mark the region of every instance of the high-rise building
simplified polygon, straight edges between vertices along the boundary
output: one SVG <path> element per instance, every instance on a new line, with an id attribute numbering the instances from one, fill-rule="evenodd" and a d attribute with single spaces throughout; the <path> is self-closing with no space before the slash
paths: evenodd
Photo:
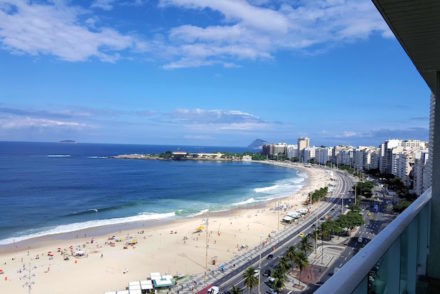
<path id="1" fill-rule="evenodd" d="M 292 144 L 294 145 L 287 145 L 287 156 L 289 159 L 298 158 L 298 148 L 296 144 Z"/>
<path id="2" fill-rule="evenodd" d="M 315 150 L 315 163 L 322 164 L 324 165 L 328 163 L 327 162 L 331 161 L 332 152 L 332 148 L 330 147 L 316 147 Z"/>
<path id="3" fill-rule="evenodd" d="M 289 146 L 285 143 L 279 143 L 277 144 L 264 144 L 262 147 L 262 154 L 267 156 L 271 158 L 276 157 L 287 157 L 287 146 Z"/>
<path id="4" fill-rule="evenodd" d="M 315 147 L 306 147 L 303 151 L 303 162 L 309 162 L 313 159 L 314 161 L 315 157 Z"/>
<path id="5" fill-rule="evenodd" d="M 385 141 L 383 144 L 380 145 L 380 152 L 379 169 L 381 173 L 386 174 L 392 174 L 392 163 L 393 149 L 399 146 L 401 146 L 401 140 L 393 139 Z"/>
<path id="6" fill-rule="evenodd" d="M 413 170 L 413 187 L 414 191 L 417 195 L 421 195 L 430 185 L 430 181 L 428 179 L 428 175 L 427 166 L 429 155 L 428 156 L 428 151 L 427 149 L 419 151 L 415 155 L 415 160 Z"/>
<path id="7" fill-rule="evenodd" d="M 305 161 L 304 158 L 304 152 L 305 148 L 309 147 L 310 145 L 310 139 L 307 137 L 300 137 L 299 139 L 298 137 L 297 143 L 299 159 L 301 161 Z"/>

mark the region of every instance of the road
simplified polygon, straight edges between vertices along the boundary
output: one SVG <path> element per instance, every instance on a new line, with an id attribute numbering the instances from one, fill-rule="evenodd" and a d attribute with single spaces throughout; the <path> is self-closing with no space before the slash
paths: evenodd
<path id="1" fill-rule="evenodd" d="M 373 209 L 369 203 L 361 203 L 360 206 L 361 206 L 365 223 L 348 243 L 346 247 L 339 257 L 325 272 L 319 284 L 309 285 L 309 289 L 303 293 L 313 293 L 317 288 L 331 277 L 336 267 L 340 268 L 371 240 L 394 219 L 395 215 L 384 213 L 384 207 L 381 207 L 378 212 L 372 213 Z M 382 190 L 379 194 L 386 195 Z M 370 215 L 374 217 L 370 220 Z"/>
<path id="2" fill-rule="evenodd" d="M 302 231 L 306 235 L 313 232 L 315 224 L 326 215 L 328 215 L 334 218 L 340 214 L 341 210 L 341 197 L 347 197 L 352 186 L 352 179 L 344 173 L 339 171 L 333 170 L 333 174 L 336 179 L 336 186 L 334 187 L 333 196 L 327 200 L 328 204 L 326 208 L 322 210 L 316 210 L 307 218 L 300 223 L 296 224 L 297 228 L 285 238 L 279 241 L 277 248 L 274 252 L 272 248 L 268 248 L 262 253 L 261 274 L 262 274 L 268 269 L 272 269 L 276 265 L 278 261 L 284 254 L 288 247 L 295 245 L 300 241 L 299 235 Z M 236 286 L 241 289 L 244 288 L 243 280 L 242 276 L 244 271 L 251 266 L 258 269 L 259 261 L 259 257 L 258 256 L 239 267 L 229 274 L 217 280 L 217 281 L 212 284 L 220 287 L 221 292 L 226 292 L 231 290 L 232 286 Z M 271 289 L 263 282 L 266 278 L 261 275 L 261 293 L 266 293 Z M 273 253 L 273 258 L 268 260 L 267 256 Z"/>

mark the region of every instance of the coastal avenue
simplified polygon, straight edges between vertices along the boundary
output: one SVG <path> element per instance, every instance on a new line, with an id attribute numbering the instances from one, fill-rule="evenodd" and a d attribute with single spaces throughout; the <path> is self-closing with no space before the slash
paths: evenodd
<path id="1" fill-rule="evenodd" d="M 299 234 L 303 233 L 307 235 L 313 231 L 313 227 L 319 220 L 327 215 L 332 218 L 340 214 L 341 200 L 347 197 L 353 184 L 352 179 L 344 172 L 328 169 L 333 172 L 336 184 L 332 193 L 332 197 L 328 197 L 326 202 L 325 202 L 304 219 L 297 224 L 291 226 L 284 230 L 279 232 L 278 235 L 273 238 L 273 242 L 269 242 L 265 247 L 260 250 L 259 246 L 244 255 L 233 260 L 226 264 L 224 272 L 217 270 L 209 272 L 207 282 L 203 283 L 203 275 L 199 276 L 190 282 L 176 287 L 173 291 L 175 293 L 193 293 L 198 291 L 205 292 L 209 286 L 218 286 L 221 292 L 230 291 L 233 285 L 244 289 L 242 274 L 249 267 L 258 268 L 261 252 L 261 268 L 260 273 L 262 273 L 276 262 L 284 253 L 289 246 L 296 245 L 300 240 Z M 261 292 L 264 293 L 269 289 L 263 282 L 263 276 L 261 276 Z M 273 258 L 269 260 L 267 256 L 273 253 Z M 198 287 L 194 287 L 196 282 Z"/>

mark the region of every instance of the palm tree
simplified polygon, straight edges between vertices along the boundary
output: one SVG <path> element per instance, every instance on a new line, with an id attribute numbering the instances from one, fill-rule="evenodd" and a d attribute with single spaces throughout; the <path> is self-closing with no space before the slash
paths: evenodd
<path id="1" fill-rule="evenodd" d="M 308 259 L 306 255 L 302 252 L 299 252 L 297 256 L 295 262 L 300 271 L 298 279 L 300 281 L 302 271 L 308 264 Z"/>
<path id="2" fill-rule="evenodd" d="M 231 290 L 231 294 L 242 294 L 242 292 L 238 287 L 234 286 L 233 286 Z"/>
<path id="3" fill-rule="evenodd" d="M 278 268 L 279 267 L 284 271 L 282 272 L 287 272 L 291 266 L 289 262 L 289 259 L 285 256 L 283 256 L 280 260 L 278 264 Z"/>
<path id="4" fill-rule="evenodd" d="M 291 263 L 291 267 L 293 267 L 294 262 L 295 264 L 296 257 L 298 253 L 296 250 L 297 249 L 293 246 L 290 246 L 287 251 L 285 256 L 288 258 Z"/>
<path id="5" fill-rule="evenodd" d="M 277 290 L 279 290 L 284 287 L 284 286 L 286 279 L 286 271 L 280 266 L 278 266 L 274 271 L 272 275 L 273 278 L 275 279 L 272 285 Z"/>
<path id="6" fill-rule="evenodd" d="M 306 254 L 312 249 L 312 245 L 310 241 L 309 235 L 307 235 L 300 241 L 299 245 L 299 249 Z"/>
<path id="7" fill-rule="evenodd" d="M 251 293 L 252 289 L 253 288 L 258 285 L 258 279 L 255 275 L 256 272 L 255 271 L 253 267 L 249 267 L 244 273 L 243 276 L 245 285 L 246 285 L 249 290 L 249 293 Z"/>

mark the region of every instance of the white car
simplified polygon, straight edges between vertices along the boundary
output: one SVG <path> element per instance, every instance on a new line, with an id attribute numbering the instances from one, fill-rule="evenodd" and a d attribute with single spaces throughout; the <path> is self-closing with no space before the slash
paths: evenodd
<path id="1" fill-rule="evenodd" d="M 218 294 L 219 292 L 219 287 L 215 286 L 211 287 L 209 290 L 208 288 L 207 294 Z"/>
<path id="2" fill-rule="evenodd" d="M 255 269 L 254 272 L 254 276 L 257 277 L 259 276 L 260 272 L 260 270 L 259 269 Z"/>

